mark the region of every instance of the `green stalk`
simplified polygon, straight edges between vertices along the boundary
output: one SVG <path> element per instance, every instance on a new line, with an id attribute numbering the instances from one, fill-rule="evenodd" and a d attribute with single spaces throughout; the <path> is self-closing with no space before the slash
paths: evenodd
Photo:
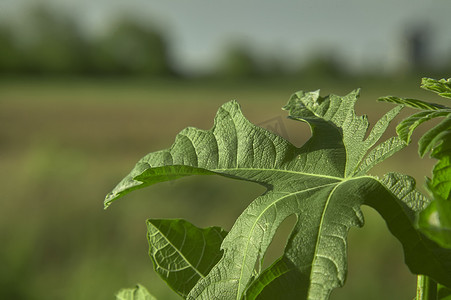
<path id="1" fill-rule="evenodd" d="M 416 300 L 437 300 L 437 283 L 431 278 L 427 276 L 423 275 L 418 275 L 417 280 L 417 289 Z"/>

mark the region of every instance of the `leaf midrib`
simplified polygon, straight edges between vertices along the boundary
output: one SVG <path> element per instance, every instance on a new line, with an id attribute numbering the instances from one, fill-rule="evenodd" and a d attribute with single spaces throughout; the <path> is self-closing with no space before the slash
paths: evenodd
<path id="1" fill-rule="evenodd" d="M 318 189 L 337 184 L 338 185 L 341 183 L 333 182 L 335 183 L 330 183 L 310 188 L 300 191 L 293 192 L 283 196 L 277 199 L 265 208 L 260 214 L 252 226 L 250 233 L 246 242 L 245 252 L 241 265 L 241 269 L 240 276 L 238 279 L 238 285 L 236 297 L 236 300 L 238 300 L 241 298 L 238 292 L 240 289 L 243 275 L 244 267 L 244 263 L 246 260 L 248 251 L 247 251 L 250 241 L 250 236 L 252 236 L 252 234 L 256 225 L 260 219 L 266 212 L 270 207 L 272 207 L 280 201 L 288 197 L 310 191 L 316 189 Z"/>
<path id="2" fill-rule="evenodd" d="M 297 171 L 280 169 L 274 169 L 256 168 L 252 168 L 246 167 L 248 168 L 232 168 L 206 169 L 215 172 L 216 172 L 221 174 L 226 172 L 227 171 L 235 171 L 233 170 L 240 171 L 267 171 L 284 173 L 288 173 L 307 176 L 318 177 L 337 180 L 337 181 L 341 181 L 345 178 L 321 174 L 310 173 Z"/>
<path id="3" fill-rule="evenodd" d="M 319 247 L 319 245 L 321 238 L 321 233 L 324 222 L 324 217 L 331 198 L 332 198 L 332 195 L 334 192 L 342 182 L 340 183 L 339 183 L 334 187 L 330 193 L 322 211 L 320 223 L 318 230 L 318 233 L 315 245 L 314 250 L 313 260 L 311 264 L 311 269 L 314 266 L 318 257 L 316 254 Z M 308 296 L 310 293 L 310 287 L 309 285 Z M 311 281 L 311 277 L 310 275 L 310 279 Z"/>
<path id="4" fill-rule="evenodd" d="M 318 229 L 318 233 L 321 233 L 325 218 L 324 217 L 325 214 L 330 201 L 334 193 L 339 186 L 353 180 L 357 180 L 365 178 L 375 179 L 373 177 L 369 176 L 357 176 L 359 177 L 347 178 L 345 179 L 340 182 L 338 182 L 336 186 L 332 189 L 324 206 L 323 213 L 322 211 L 320 224 Z M 314 266 L 316 261 L 319 256 L 317 255 L 316 254 L 319 247 L 319 244 L 321 239 L 321 235 L 319 234 L 318 234 L 315 245 L 314 252 L 314 256 L 313 260 L 311 264 L 312 268 Z M 309 290 L 308 295 L 310 292 L 310 287 Z"/>

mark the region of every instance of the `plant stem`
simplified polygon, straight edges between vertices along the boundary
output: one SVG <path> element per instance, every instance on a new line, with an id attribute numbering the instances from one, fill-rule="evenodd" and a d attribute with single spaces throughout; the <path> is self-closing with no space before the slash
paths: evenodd
<path id="1" fill-rule="evenodd" d="M 427 276 L 423 275 L 418 275 L 417 280 L 417 289 L 416 300 L 437 300 L 437 283 L 431 278 Z"/>

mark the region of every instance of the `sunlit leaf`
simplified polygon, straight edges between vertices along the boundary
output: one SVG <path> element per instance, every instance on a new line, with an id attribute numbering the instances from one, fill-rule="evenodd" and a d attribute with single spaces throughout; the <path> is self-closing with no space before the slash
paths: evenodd
<path id="1" fill-rule="evenodd" d="M 267 188 L 266 192 L 257 198 L 245 209 L 223 241 L 221 247 L 223 255 L 206 276 L 201 278 L 187 295 L 187 299 L 254 299 L 258 297 L 274 299 L 276 290 L 282 291 L 284 299 L 327 299 L 332 289 L 343 285 L 346 277 L 347 267 L 347 233 L 352 226 L 363 226 L 363 216 L 359 206 L 366 204 L 374 207 L 386 219 L 389 229 L 403 244 L 407 263 L 413 272 L 425 274 L 446 285 L 451 285 L 451 273 L 443 271 L 451 265 L 451 251 L 444 250 L 415 229 L 415 214 L 426 206 L 427 200 L 415 191 L 412 179 L 395 174 L 389 175 L 382 180 L 365 174 L 372 167 L 405 146 L 402 140 L 394 138 L 375 146 L 390 122 L 399 112 L 401 108 L 394 109 L 385 115 L 367 135 L 369 124 L 366 117 L 355 115 L 354 107 L 360 91 L 354 91 L 343 97 L 332 95 L 323 98 L 316 91 L 295 93 L 284 108 L 289 111 L 291 119 L 309 123 L 313 136 L 299 149 L 281 137 L 250 123 L 243 115 L 237 102 L 228 102 L 219 109 L 212 130 L 189 128 L 182 131 L 169 149 L 151 153 L 142 158 L 128 176 L 124 178 L 105 200 L 106 207 L 119 197 L 133 190 L 164 181 L 192 175 L 217 175 L 259 183 Z M 279 225 L 290 215 L 295 215 L 297 220 L 282 257 L 266 270 L 260 270 L 261 263 Z"/>
<path id="2" fill-rule="evenodd" d="M 422 81 L 421 87 L 427 90 L 429 90 L 434 92 L 443 97 L 450 98 L 451 98 L 451 78 L 438 80 L 430 78 L 423 78 Z"/>
<path id="3" fill-rule="evenodd" d="M 444 109 L 447 107 L 442 105 L 433 103 L 426 102 L 421 100 L 409 98 L 401 98 L 394 96 L 384 96 L 386 97 L 381 97 L 377 100 L 383 102 L 388 102 L 407 106 L 408 107 L 423 110 L 437 110 Z"/>

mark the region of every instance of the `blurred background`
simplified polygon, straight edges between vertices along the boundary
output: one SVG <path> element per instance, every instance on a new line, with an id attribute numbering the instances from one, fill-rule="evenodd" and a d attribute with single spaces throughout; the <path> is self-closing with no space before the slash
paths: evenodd
<path id="1" fill-rule="evenodd" d="M 441 102 L 439 98 L 419 88 L 421 77 L 450 77 L 451 69 L 451 2 L 442 1 L 406 0 L 365 2 L 354 0 L 317 1 L 264 0 L 224 1 L 191 0 L 150 1 L 1 0 L 0 6 L 0 186 L 2 193 L 0 207 L 0 299 L 112 299 L 119 289 L 141 283 L 160 299 L 178 299 L 154 273 L 148 256 L 145 222 L 147 218 L 185 218 L 198 226 L 221 226 L 229 230 L 240 213 L 264 188 L 252 184 L 217 178 L 188 178 L 158 185 L 131 194 L 103 211 L 103 198 L 144 154 L 170 146 L 178 132 L 188 126 L 210 129 L 217 107 L 234 98 L 241 103 L 245 115 L 253 122 L 274 131 L 300 147 L 310 135 L 307 125 L 288 120 L 280 109 L 294 91 L 321 89 L 323 95 L 331 93 L 343 95 L 356 88 L 362 88 L 362 97 L 356 108 L 359 114 L 367 113 L 372 124 L 392 105 L 375 102 L 378 97 L 390 94 Z M 331 299 L 413 299 L 415 291 L 415 277 L 404 267 L 401 247 L 389 233 L 380 217 L 365 207 L 366 227 L 351 230 L 349 237 L 349 272 L 346 286 L 333 292 Z M 432 160 L 417 158 L 415 141 L 411 146 L 371 172 L 377 176 L 391 170 L 407 173 L 416 178 L 421 190 L 425 176 L 430 174 Z M 279 232 L 268 256 L 267 264 L 281 253 L 291 224 L 287 222 Z"/>

